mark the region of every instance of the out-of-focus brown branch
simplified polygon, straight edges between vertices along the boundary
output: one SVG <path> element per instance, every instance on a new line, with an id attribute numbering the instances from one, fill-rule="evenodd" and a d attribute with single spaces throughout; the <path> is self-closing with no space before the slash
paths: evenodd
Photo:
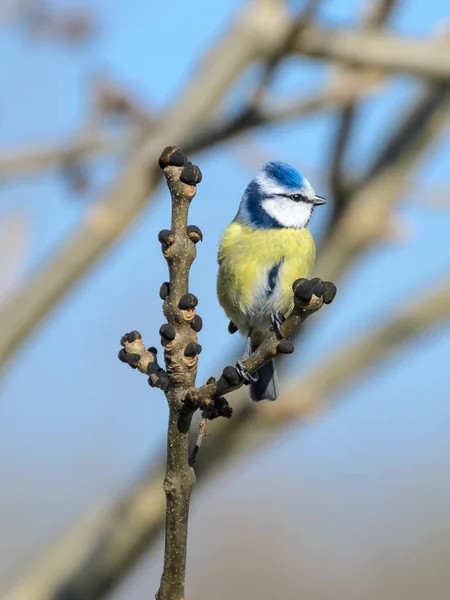
<path id="1" fill-rule="evenodd" d="M 375 159 L 367 175 L 355 185 L 351 199 L 344 213 L 329 228 L 315 268 L 324 278 L 337 280 L 353 260 L 367 249 L 385 239 L 389 239 L 391 228 L 391 212 L 393 207 L 399 200 L 411 177 L 413 168 L 443 131 L 445 123 L 448 118 L 449 92 L 446 86 L 437 85 L 426 89 L 420 98 L 416 101 Z"/>
<path id="2" fill-rule="evenodd" d="M 18 285 L 21 279 L 21 274 L 26 255 L 29 249 L 30 235 L 30 218 L 25 214 L 18 212 L 9 212 L 0 219 L 0 306 Z"/>
<path id="3" fill-rule="evenodd" d="M 356 98 L 362 98 L 373 92 L 374 86 L 358 83 L 351 86 L 344 86 L 339 84 L 333 85 L 323 91 L 301 99 L 284 103 L 283 105 L 273 106 L 274 102 L 261 99 L 261 104 L 254 104 L 253 101 L 246 107 L 237 116 L 212 125 L 211 127 L 189 142 L 186 148 L 188 152 L 199 151 L 225 141 L 229 141 L 235 137 L 244 134 L 257 127 L 268 125 L 274 125 L 295 119 L 304 118 L 314 112 L 331 110 L 344 107 Z"/>
<path id="4" fill-rule="evenodd" d="M 316 58 L 326 59 L 357 67 L 376 69 L 389 73 L 407 73 L 421 78 L 448 81 L 450 77 L 450 64 L 447 59 L 449 48 L 448 42 L 444 40 L 402 38 L 383 31 L 359 31 L 351 29 L 331 29 L 319 27 L 310 27 L 297 37 L 293 45 L 293 51 Z"/>
<path id="5" fill-rule="evenodd" d="M 422 284 L 420 291 L 415 289 L 416 301 L 395 313 L 378 327 L 364 335 L 359 336 L 353 344 L 322 360 L 318 366 L 299 379 L 275 404 L 256 406 L 249 401 L 246 393 L 237 393 L 233 398 L 234 413 L 232 427 L 217 420 L 207 443 L 203 445 L 196 471 L 197 480 L 200 485 L 213 469 L 217 469 L 236 455 L 252 451 L 265 442 L 283 425 L 289 426 L 293 419 L 307 419 L 317 410 L 334 401 L 338 393 L 362 375 L 364 371 L 397 350 L 405 343 L 450 320 L 450 280 L 446 279 L 439 285 Z M 102 597 L 159 536 L 164 520 L 164 497 L 160 487 L 164 461 L 164 457 L 152 468 L 122 497 L 100 513 L 86 518 L 27 569 L 0 590 L 0 598 L 19 600 L 56 600 L 66 594 L 73 600 Z M 421 293 L 430 288 L 431 292 Z"/>
<path id="6" fill-rule="evenodd" d="M 333 198 L 333 210 L 338 214 L 342 212 L 348 197 L 347 178 L 344 171 L 344 164 L 358 109 L 358 97 L 342 108 L 339 115 L 335 142 L 331 144 L 332 152 L 330 175 L 330 181 Z M 397 4 L 397 0 L 380 0 L 369 6 L 363 20 L 362 31 L 375 31 L 384 25 Z M 337 69 L 336 78 L 341 81 L 343 87 L 360 82 L 361 85 L 368 80 L 377 80 L 380 74 L 365 70 L 362 74 L 360 70 L 349 67 L 342 67 Z"/>
<path id="7" fill-rule="evenodd" d="M 128 128 L 125 132 L 115 133 L 105 130 L 92 131 L 86 132 L 65 141 L 56 141 L 47 145 L 43 144 L 33 147 L 19 148 L 0 151 L 0 180 L 5 180 L 42 171 L 53 168 L 59 168 L 65 163 L 74 161 L 94 155 L 120 152 L 125 151 L 131 147 L 136 135 L 132 128 Z"/>

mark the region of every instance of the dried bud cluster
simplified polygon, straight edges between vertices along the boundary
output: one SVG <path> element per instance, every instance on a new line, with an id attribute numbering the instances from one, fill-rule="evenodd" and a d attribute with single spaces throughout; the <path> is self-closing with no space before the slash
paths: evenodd
<path id="1" fill-rule="evenodd" d="M 143 343 L 141 335 L 137 330 L 122 335 L 120 342 L 123 347 L 118 354 L 119 359 L 134 369 L 138 369 L 143 373 L 148 375 L 148 383 L 153 387 L 157 387 L 166 392 L 169 387 L 169 380 L 167 374 L 159 365 L 156 358 L 157 352 L 156 348 L 152 347 L 146 349 Z"/>

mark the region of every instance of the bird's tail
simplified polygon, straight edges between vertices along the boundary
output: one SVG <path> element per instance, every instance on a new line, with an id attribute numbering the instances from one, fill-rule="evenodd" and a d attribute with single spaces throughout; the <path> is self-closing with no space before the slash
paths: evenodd
<path id="1" fill-rule="evenodd" d="M 262 400 L 268 400 L 272 401 L 276 400 L 279 394 L 277 373 L 275 367 L 275 362 L 273 359 L 261 367 L 257 370 L 258 380 L 250 384 L 250 397 L 254 402 L 258 402 Z"/>

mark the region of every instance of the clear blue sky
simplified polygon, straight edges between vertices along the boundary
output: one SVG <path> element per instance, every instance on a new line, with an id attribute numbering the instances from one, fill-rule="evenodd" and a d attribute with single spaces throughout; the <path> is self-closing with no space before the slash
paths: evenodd
<path id="1" fill-rule="evenodd" d="M 139 328 L 148 344 L 157 344 L 162 317 L 157 289 L 166 278 L 166 267 L 155 234 L 169 224 L 169 199 L 162 188 L 155 203 L 144 211 L 133 228 L 59 305 L 13 362 L 0 388 L 0 474 L 1 500 L 0 529 L 5 532 L 0 548 L 8 549 L 5 571 L 95 502 L 100 502 L 132 480 L 164 440 L 167 409 L 163 398 L 140 377 L 116 361 L 121 333 Z M 206 1 L 154 3 L 142 0 L 85 2 L 98 14 L 101 27 L 98 39 L 81 49 L 26 39 L 18 26 L 0 30 L 0 148 L 66 137 L 81 125 L 87 102 L 84 84 L 89 76 L 101 70 L 137 90 L 150 105 L 162 109 L 184 83 L 202 53 L 212 44 L 240 3 L 235 0 L 226 0 L 205 11 Z M 281 445 L 264 453 L 269 466 L 288 465 L 300 454 L 299 473 L 336 494 L 363 494 L 373 499 L 377 489 L 382 507 L 390 501 L 379 490 L 384 477 L 396 482 L 398 473 L 409 473 L 413 456 L 423 464 L 423 470 L 447 463 L 450 424 L 448 361 L 450 342 L 448 326 L 397 354 L 340 395 L 343 402 L 300 434 L 296 429 Z M 435 208 L 425 199 L 408 204 L 408 196 L 398 212 L 411 233 L 407 243 L 382 247 L 359 260 L 342 284 L 336 304 L 325 313 L 308 346 L 317 356 L 349 340 L 380 319 L 394 296 L 409 295 L 417 280 L 434 279 L 450 265 L 450 208 Z M 199 372 L 200 382 L 218 366 L 217 348 L 239 351 L 238 342 L 226 334 L 226 320 L 215 298 L 216 250 L 220 233 L 233 216 L 246 183 L 252 176 L 252 165 L 241 163 L 242 150 L 230 145 L 196 157 L 205 176 L 192 207 L 190 221 L 201 227 L 205 236 L 192 270 L 191 289 L 200 299 L 199 311 L 206 325 L 199 337 L 204 349 Z M 82 218 L 86 202 L 70 194 L 58 173 L 47 173 L 11 183 L 0 183 L 0 219 L 10 211 L 26 211 L 32 221 L 32 242 L 25 269 L 38 265 Z M 327 166 L 334 119 L 322 116 L 254 135 L 263 155 L 296 164 L 308 175 Z M 415 88 L 413 81 L 403 77 L 389 92 L 368 104 L 358 124 L 358 141 L 352 154 L 352 165 L 358 169 L 378 141 L 378 133 L 402 114 L 403 102 Z M 431 35 L 448 12 L 444 1 L 409 0 L 401 3 L 392 27 L 405 35 Z M 313 62 L 290 61 L 276 84 L 281 95 L 318 86 L 328 72 Z M 419 169 L 415 180 L 450 185 L 448 169 L 449 144 L 447 139 Z M 322 3 L 323 18 L 330 23 L 353 23 L 359 2 L 352 1 Z M 92 200 L 114 173 L 114 162 L 95 164 L 96 184 Z M 138 282 L 146 305 L 130 305 L 127 289 L 120 282 L 131 275 Z M 216 178 L 223 168 L 234 175 L 228 187 L 216 186 Z M 296 371 L 309 361 L 300 351 L 291 359 Z M 65 339 L 66 351 L 48 358 L 56 341 Z M 448 468 L 436 493 L 449 494 Z M 313 181 L 319 193 L 327 193 L 326 181 Z M 167 42 L 167 35 L 177 40 L 172 48 Z M 157 56 L 164 46 L 165 63 Z M 142 264 L 144 255 L 155 257 Z M 320 231 L 320 219 L 312 228 Z"/>

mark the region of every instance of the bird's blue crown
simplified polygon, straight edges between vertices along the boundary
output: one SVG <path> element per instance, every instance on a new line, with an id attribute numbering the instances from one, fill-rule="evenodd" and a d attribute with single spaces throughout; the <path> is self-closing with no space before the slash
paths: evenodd
<path id="1" fill-rule="evenodd" d="M 301 173 L 291 166 L 281 161 L 273 161 L 264 165 L 261 171 L 262 174 L 271 179 L 276 183 L 283 187 L 287 188 L 289 190 L 298 190 L 304 188 L 306 179 Z"/>

